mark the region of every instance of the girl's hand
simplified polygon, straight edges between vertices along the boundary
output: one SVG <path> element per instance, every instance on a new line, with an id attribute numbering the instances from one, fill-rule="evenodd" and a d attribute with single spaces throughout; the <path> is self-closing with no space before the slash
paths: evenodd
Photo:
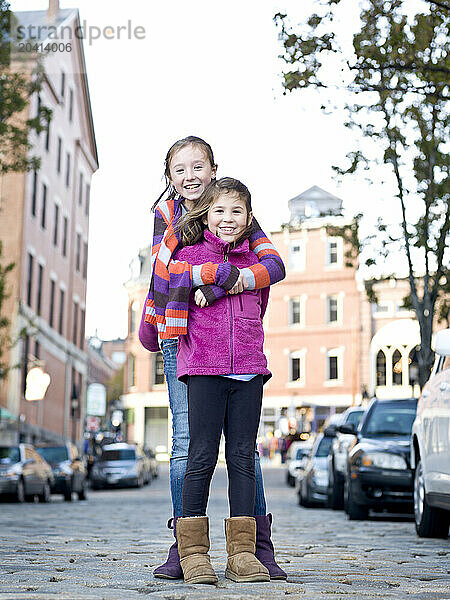
<path id="1" fill-rule="evenodd" d="M 207 301 L 203 293 L 199 288 L 195 292 L 194 297 L 195 303 L 200 307 L 206 307 L 207 305 Z"/>
<path id="2" fill-rule="evenodd" d="M 242 292 L 246 289 L 248 288 L 248 283 L 242 274 L 241 272 L 239 276 L 239 277 L 234 286 L 230 289 L 228 293 L 231 294 L 237 294 Z"/>

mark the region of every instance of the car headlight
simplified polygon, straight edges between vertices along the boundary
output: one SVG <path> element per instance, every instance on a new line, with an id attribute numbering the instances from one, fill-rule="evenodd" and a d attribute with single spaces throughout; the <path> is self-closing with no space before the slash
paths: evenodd
<path id="1" fill-rule="evenodd" d="M 379 468 L 392 469 L 406 469 L 407 465 L 405 459 L 401 456 L 385 452 L 366 453 L 362 458 L 361 464 L 364 466 L 370 466 Z"/>

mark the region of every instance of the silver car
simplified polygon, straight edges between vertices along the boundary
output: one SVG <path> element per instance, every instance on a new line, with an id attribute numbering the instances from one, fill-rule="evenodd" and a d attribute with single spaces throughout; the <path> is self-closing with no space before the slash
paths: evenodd
<path id="1" fill-rule="evenodd" d="M 101 456 L 94 464 L 91 474 L 91 483 L 92 489 L 98 489 L 104 487 L 112 487 L 127 486 L 142 487 L 146 479 L 146 471 L 145 456 L 140 447 L 134 444 L 120 443 L 115 443 L 103 446 Z"/>

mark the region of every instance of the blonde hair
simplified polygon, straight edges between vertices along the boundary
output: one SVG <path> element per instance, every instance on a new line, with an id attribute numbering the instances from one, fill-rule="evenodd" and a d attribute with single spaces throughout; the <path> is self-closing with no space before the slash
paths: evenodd
<path id="1" fill-rule="evenodd" d="M 229 177 L 224 177 L 218 180 L 214 180 L 207 186 L 194 207 L 185 215 L 179 221 L 176 227 L 176 231 L 181 233 L 181 241 L 183 246 L 193 245 L 202 238 L 205 227 L 204 219 L 211 207 L 221 194 L 233 193 L 238 195 L 245 203 L 248 217 L 252 211 L 251 202 L 251 195 L 248 189 L 243 183 L 236 179 Z M 246 238 L 250 235 L 252 227 L 250 222 L 239 238 L 233 245 Z"/>

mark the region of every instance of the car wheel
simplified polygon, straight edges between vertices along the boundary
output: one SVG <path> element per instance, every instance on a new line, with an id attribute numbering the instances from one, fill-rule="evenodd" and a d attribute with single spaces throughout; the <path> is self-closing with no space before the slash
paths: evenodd
<path id="1" fill-rule="evenodd" d="M 82 501 L 83 500 L 87 500 L 87 481 L 85 480 L 83 480 L 81 489 L 78 493 L 78 500 Z"/>
<path id="2" fill-rule="evenodd" d="M 69 483 L 66 483 L 65 489 L 63 493 L 64 499 L 67 502 L 71 502 L 72 500 L 72 486 L 71 482 L 67 482 Z"/>
<path id="3" fill-rule="evenodd" d="M 288 476 L 288 482 L 289 486 L 294 487 L 295 487 L 295 479 L 290 473 Z"/>
<path id="4" fill-rule="evenodd" d="M 350 520 L 364 520 L 368 518 L 368 509 L 366 506 L 356 503 L 353 497 L 352 488 L 351 482 L 347 486 L 347 513 Z"/>
<path id="5" fill-rule="evenodd" d="M 42 493 L 38 496 L 40 502 L 46 503 L 50 501 L 51 493 L 50 485 L 48 481 L 44 481 L 43 489 Z"/>
<path id="6" fill-rule="evenodd" d="M 18 503 L 23 503 L 25 500 L 25 495 L 24 484 L 22 479 L 19 479 L 17 483 L 15 495 L 15 501 Z"/>
<path id="7" fill-rule="evenodd" d="M 307 496 L 305 497 L 302 492 L 303 487 L 301 486 L 300 485 L 298 496 L 299 494 L 299 505 L 306 508 L 309 508 L 311 505 L 307 498 Z"/>
<path id="8" fill-rule="evenodd" d="M 425 490 L 423 470 L 421 461 L 419 460 L 416 467 L 414 482 L 414 509 L 415 523 L 417 534 L 421 537 L 443 538 L 446 539 L 448 535 L 449 525 L 449 512 L 445 510 L 430 506 L 427 500 L 427 495 Z"/>

